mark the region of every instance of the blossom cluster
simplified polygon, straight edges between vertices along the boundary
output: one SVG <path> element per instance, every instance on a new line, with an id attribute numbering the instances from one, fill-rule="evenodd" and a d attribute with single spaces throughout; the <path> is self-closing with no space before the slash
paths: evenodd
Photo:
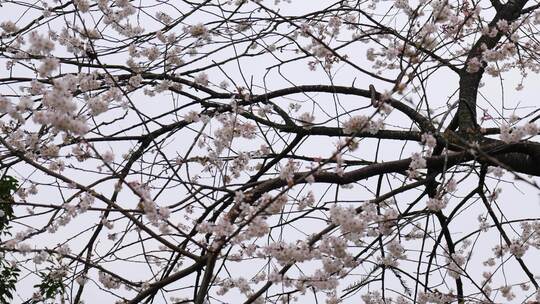
<path id="1" fill-rule="evenodd" d="M 85 119 L 77 114 L 76 112 L 78 108 L 75 102 L 73 101 L 72 88 L 76 87 L 77 79 L 74 75 L 67 75 L 59 79 L 55 80 L 52 89 L 44 92 L 42 103 L 44 107 L 42 110 L 36 111 L 35 110 L 33 118 L 34 122 L 44 125 L 50 125 L 60 131 L 69 132 L 78 135 L 85 135 L 88 131 L 88 126 Z"/>
<path id="2" fill-rule="evenodd" d="M 421 169 L 426 168 L 427 164 L 426 159 L 422 157 L 421 153 L 416 152 L 412 154 L 411 158 L 411 162 L 407 171 L 409 178 L 414 179 L 412 178 L 417 178 L 420 174 L 418 170 Z"/>
<path id="3" fill-rule="evenodd" d="M 447 200 L 445 197 L 441 197 L 441 198 L 436 197 L 434 198 L 429 198 L 426 204 L 426 206 L 428 209 L 429 210 L 437 212 L 445 208 L 447 204 Z"/>
<path id="4" fill-rule="evenodd" d="M 353 134 L 359 132 L 366 131 L 371 134 L 376 134 L 379 130 L 384 129 L 384 123 L 382 119 L 378 119 L 376 122 L 372 121 L 369 117 L 361 115 L 357 115 L 352 117 L 347 121 L 343 123 L 343 132 L 346 134 Z"/>
<path id="5" fill-rule="evenodd" d="M 501 130 L 500 137 L 501 140 L 507 143 L 513 143 L 518 142 L 522 139 L 527 136 L 534 136 L 538 135 L 539 129 L 537 125 L 533 122 L 529 122 L 521 126 L 511 126 L 507 124 L 501 125 L 500 130 Z"/>
<path id="6" fill-rule="evenodd" d="M 256 127 L 250 122 L 242 122 L 236 115 L 232 114 L 224 114 L 218 116 L 218 120 L 223 126 L 215 132 L 215 137 L 214 144 L 217 154 L 219 154 L 226 148 L 230 147 L 234 138 L 242 137 L 248 139 L 254 139 L 256 132 Z"/>

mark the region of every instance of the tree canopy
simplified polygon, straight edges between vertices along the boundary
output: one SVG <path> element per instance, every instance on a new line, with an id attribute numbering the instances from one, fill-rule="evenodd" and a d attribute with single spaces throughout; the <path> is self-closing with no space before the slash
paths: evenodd
<path id="1" fill-rule="evenodd" d="M 540 2 L 523 0 L 358 0 L 149 0 L 141 1 L 119 0 L 25 1 L 3 0 L 0 7 L 0 106 L 0 303 L 300 303 L 539 303 L 540 247 L 540 145 L 538 141 L 540 48 Z"/>

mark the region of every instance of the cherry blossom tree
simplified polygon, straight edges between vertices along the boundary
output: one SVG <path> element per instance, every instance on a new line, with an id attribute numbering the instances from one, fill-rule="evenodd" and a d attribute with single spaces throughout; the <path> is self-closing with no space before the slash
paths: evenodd
<path id="1" fill-rule="evenodd" d="M 538 203 L 540 167 L 538 87 L 540 64 L 540 2 L 523 0 L 359 0 L 120 0 L 26 1 L 4 0 L 0 2 L 0 206 L 0 303 L 329 303 L 539 303 L 540 207 Z"/>

